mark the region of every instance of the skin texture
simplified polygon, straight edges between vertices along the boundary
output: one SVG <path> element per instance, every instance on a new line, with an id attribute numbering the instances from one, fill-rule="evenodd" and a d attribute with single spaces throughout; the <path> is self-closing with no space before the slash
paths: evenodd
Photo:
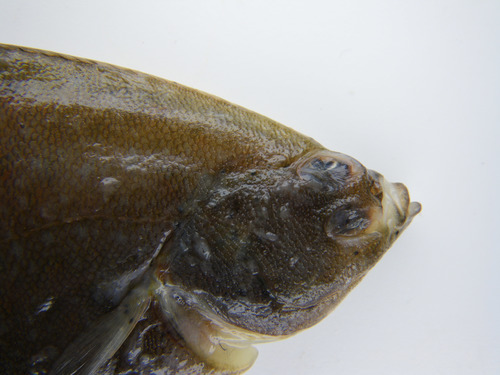
<path id="1" fill-rule="evenodd" d="M 379 259 L 419 209 L 410 204 L 406 187 L 392 185 L 348 156 L 328 151 L 315 141 L 262 116 L 209 95 L 166 80 L 114 66 L 38 50 L 0 45 L 0 350 L 0 372 L 13 374 L 36 373 L 99 373 L 113 374 L 133 370 L 143 374 L 155 370 L 181 374 L 238 374 L 252 364 L 229 358 L 230 366 L 211 356 L 215 346 L 229 353 L 220 332 L 235 331 L 266 341 L 293 334 L 322 320 Z M 394 190 L 396 205 L 384 199 L 386 190 Z M 207 350 L 197 332 L 206 333 L 211 345 Z"/>

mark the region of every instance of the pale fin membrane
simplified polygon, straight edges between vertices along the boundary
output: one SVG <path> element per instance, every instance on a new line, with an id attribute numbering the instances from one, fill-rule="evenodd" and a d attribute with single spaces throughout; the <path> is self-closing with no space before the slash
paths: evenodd
<path id="1" fill-rule="evenodd" d="M 113 356 L 129 335 L 146 310 L 150 300 L 150 296 L 146 285 L 139 285 L 131 291 L 117 307 L 106 315 L 69 345 L 55 364 L 49 375 L 65 375 L 69 374 L 82 375 L 88 375 L 93 374 Z"/>
<path id="2" fill-rule="evenodd" d="M 278 340 L 284 337 L 268 336 L 254 333 L 221 320 L 193 295 L 173 286 L 163 285 L 156 289 L 156 294 L 166 318 L 170 321 L 192 351 L 203 361 L 217 369 L 238 372 L 243 371 L 252 366 L 258 355 L 258 351 L 251 344 Z"/>

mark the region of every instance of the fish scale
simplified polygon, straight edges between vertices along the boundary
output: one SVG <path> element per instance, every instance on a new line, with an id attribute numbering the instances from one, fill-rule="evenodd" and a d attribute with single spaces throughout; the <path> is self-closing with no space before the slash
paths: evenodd
<path id="1" fill-rule="evenodd" d="M 324 149 L 318 142 L 272 120 L 208 94 L 160 78 L 103 63 L 30 48 L 0 45 L 0 306 L 0 373 L 107 374 L 163 372 L 169 374 L 240 374 L 249 368 L 258 356 L 253 344 L 286 338 L 321 321 L 370 270 L 420 210 L 420 204 L 411 201 L 403 184 L 392 184 L 347 155 Z"/>

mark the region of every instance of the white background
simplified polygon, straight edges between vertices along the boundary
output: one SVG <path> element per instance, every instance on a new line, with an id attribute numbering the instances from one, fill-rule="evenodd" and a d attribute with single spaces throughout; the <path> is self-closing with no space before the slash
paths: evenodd
<path id="1" fill-rule="evenodd" d="M 0 1 L 0 41 L 62 52 L 121 65 L 170 79 L 217 95 L 268 116 L 318 140 L 327 147 L 350 155 L 394 181 L 402 181 L 408 186 L 413 198 L 423 203 L 423 211 L 385 257 L 332 315 L 311 329 L 283 342 L 259 346 L 260 357 L 248 374 L 500 374 L 500 259 L 498 246 L 500 171 L 500 0 L 341 1 L 240 1 L 236 0 L 192 1 Z"/>

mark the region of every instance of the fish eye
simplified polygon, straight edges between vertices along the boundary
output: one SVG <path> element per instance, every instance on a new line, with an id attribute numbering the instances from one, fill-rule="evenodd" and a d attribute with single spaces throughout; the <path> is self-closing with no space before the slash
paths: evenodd
<path id="1" fill-rule="evenodd" d="M 329 237 L 354 235 L 358 234 L 369 226 L 370 220 L 365 215 L 363 210 L 345 207 L 336 210 L 329 218 L 325 225 L 325 231 Z"/>
<path id="2" fill-rule="evenodd" d="M 335 182 L 336 184 L 341 183 L 347 179 L 350 174 L 350 169 L 348 165 L 332 158 L 320 157 L 314 157 L 298 168 L 298 173 L 301 178 L 307 181 L 313 180 L 325 183 L 331 182 Z"/>

